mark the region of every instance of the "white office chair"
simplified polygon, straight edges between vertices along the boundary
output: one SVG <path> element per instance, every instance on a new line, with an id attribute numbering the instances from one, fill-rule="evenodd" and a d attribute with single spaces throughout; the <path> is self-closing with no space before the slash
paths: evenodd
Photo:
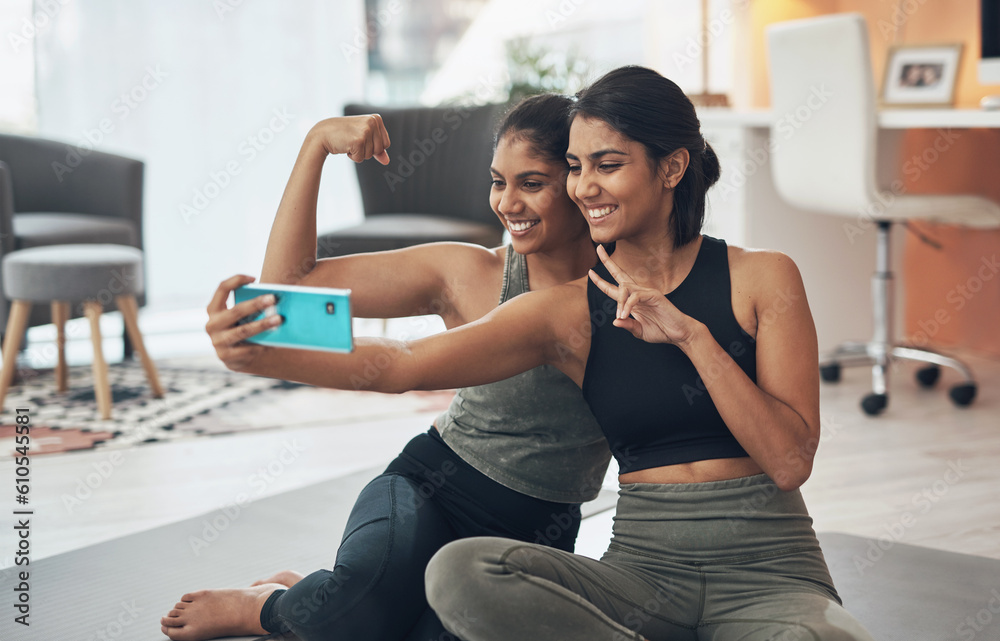
<path id="1" fill-rule="evenodd" d="M 917 373 L 917 381 L 928 388 L 936 383 L 942 365 L 956 369 L 965 379 L 950 390 L 951 401 L 960 406 L 969 405 L 976 396 L 976 386 L 969 368 L 955 359 L 931 351 L 893 343 L 890 253 L 890 231 L 892 223 L 916 219 L 981 228 L 1000 227 L 1000 206 L 982 197 L 970 196 L 893 194 L 876 184 L 876 105 L 866 23 L 860 14 L 840 14 L 774 24 L 767 29 L 772 110 L 776 116 L 793 115 L 784 123 L 788 128 L 772 132 L 777 143 L 771 157 L 775 187 L 782 199 L 803 210 L 840 215 L 872 223 L 877 227 L 877 266 L 871 282 L 874 308 L 874 336 L 867 342 L 845 343 L 821 358 L 821 376 L 827 382 L 839 381 L 841 366 L 872 365 L 873 391 L 860 402 L 865 413 L 875 416 L 887 407 L 889 365 L 896 360 L 909 360 L 929 364 Z"/>

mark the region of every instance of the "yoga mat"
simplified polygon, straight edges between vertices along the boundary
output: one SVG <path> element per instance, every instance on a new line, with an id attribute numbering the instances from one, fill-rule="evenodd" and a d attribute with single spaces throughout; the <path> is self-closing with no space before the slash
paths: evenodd
<path id="1" fill-rule="evenodd" d="M 305 572 L 332 565 L 350 511 L 361 489 L 385 467 L 381 466 L 261 499 L 245 505 L 233 505 L 201 516 L 32 562 L 29 567 L 30 606 L 29 627 L 14 623 L 13 595 L 19 567 L 0 569 L 0 591 L 6 604 L 0 610 L 0 641 L 165 641 L 158 622 L 187 591 L 247 586 L 284 568 Z M 616 492 L 603 490 L 600 497 L 584 506 L 584 517 L 615 507 Z M 258 637 L 241 637 L 245 641 Z"/>
<path id="2" fill-rule="evenodd" d="M 184 593 L 198 589 L 246 586 L 281 569 L 308 570 L 331 566 L 348 515 L 361 488 L 382 470 L 381 466 L 240 505 L 234 505 L 200 516 L 34 562 L 28 567 L 31 611 L 29 628 L 14 623 L 13 595 L 19 567 L 0 569 L 0 592 L 9 603 L 0 610 L 0 640 L 5 641 L 102 641 L 107 638 L 134 641 L 164 641 L 158 622 Z M 836 533 L 818 535 L 835 582 L 848 610 L 857 617 L 878 641 L 995 641 L 1000 638 L 1000 561 L 910 545 L 886 537 L 876 540 Z M 585 517 L 613 508 L 617 493 L 604 489 L 598 499 L 584 506 Z"/>
<path id="3" fill-rule="evenodd" d="M 820 533 L 818 537 L 836 586 L 846 607 L 869 631 L 877 641 L 1000 641 L 1000 560 L 950 552 L 901 543 L 888 536 L 872 539 L 837 533 Z"/>

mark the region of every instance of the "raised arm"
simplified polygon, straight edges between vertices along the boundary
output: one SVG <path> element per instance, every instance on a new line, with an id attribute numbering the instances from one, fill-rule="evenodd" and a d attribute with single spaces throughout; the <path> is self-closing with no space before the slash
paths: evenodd
<path id="1" fill-rule="evenodd" d="M 294 165 L 278 209 L 268 241 L 260 282 L 348 288 L 353 289 L 352 308 L 358 317 L 390 318 L 435 313 L 443 316 L 450 325 L 468 320 L 448 318 L 454 311 L 452 301 L 461 294 L 462 280 L 455 280 L 454 275 L 466 275 L 483 263 L 483 253 L 490 250 L 454 243 L 442 243 L 399 250 L 316 260 L 316 210 L 323 164 L 329 154 L 345 154 L 357 163 L 372 158 L 384 164 L 390 162 L 386 150 L 389 145 L 388 134 L 378 115 L 329 118 L 316 124 L 307 135 Z"/>
<path id="2" fill-rule="evenodd" d="M 373 156 L 384 165 L 389 162 L 386 150 L 390 142 L 380 117 L 375 115 L 326 119 L 314 125 L 307 135 L 295 162 L 277 211 L 268 241 L 261 276 L 261 283 L 295 284 L 311 272 L 316 263 L 316 211 L 323 164 L 328 154 L 345 154 L 357 163 Z"/>
<path id="3" fill-rule="evenodd" d="M 427 338 L 411 341 L 365 338 L 356 339 L 354 352 L 345 354 L 268 347 L 239 342 L 269 327 L 264 320 L 237 327 L 236 321 L 256 308 L 256 298 L 227 309 L 225 305 L 229 291 L 249 277 L 237 276 L 221 283 L 209 308 L 211 332 L 218 339 L 220 356 L 230 369 L 330 388 L 367 390 L 396 393 L 417 389 L 444 389 L 495 382 L 546 363 L 555 364 L 579 384 L 582 380 L 586 355 L 580 333 L 589 330 L 585 296 L 578 285 L 566 285 L 520 295 L 479 320 Z"/>

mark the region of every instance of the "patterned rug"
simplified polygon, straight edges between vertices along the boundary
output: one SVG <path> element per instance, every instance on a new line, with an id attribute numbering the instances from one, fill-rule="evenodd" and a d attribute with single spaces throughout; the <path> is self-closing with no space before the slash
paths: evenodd
<path id="1" fill-rule="evenodd" d="M 92 448 L 119 448 L 191 437 L 314 424 L 336 424 L 444 410 L 455 392 L 414 392 L 398 395 L 332 390 L 233 372 L 223 369 L 157 366 L 165 398 L 153 399 L 142 366 L 135 361 L 109 364 L 109 381 L 112 393 L 112 419 L 102 421 L 98 415 L 90 366 L 70 367 L 67 392 L 55 393 L 54 370 L 20 370 L 23 380 L 9 390 L 0 419 L 0 457 L 14 454 L 16 408 L 29 408 L 32 455 Z"/>

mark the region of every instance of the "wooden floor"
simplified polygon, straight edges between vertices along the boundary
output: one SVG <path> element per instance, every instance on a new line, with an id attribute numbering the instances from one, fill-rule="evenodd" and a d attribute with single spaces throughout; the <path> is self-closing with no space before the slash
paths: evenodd
<path id="1" fill-rule="evenodd" d="M 866 369 L 851 371 L 840 385 L 822 387 L 822 406 L 825 439 L 818 452 L 814 473 L 802 490 L 819 531 L 838 531 L 1000 559 L 1000 362 L 962 354 L 977 376 L 980 392 L 970 408 L 954 408 L 945 392 L 959 377 L 946 371 L 936 389 L 922 390 L 913 382 L 912 367 L 899 370 L 892 385 L 891 405 L 882 417 L 865 417 L 856 403 L 870 388 Z"/>
<path id="2" fill-rule="evenodd" d="M 946 372 L 937 390 L 918 390 L 908 368 L 896 373 L 889 410 L 879 418 L 864 417 L 857 404 L 868 387 L 866 370 L 846 370 L 843 383 L 822 388 L 823 437 L 813 475 L 802 490 L 819 531 L 836 531 L 883 539 L 883 546 L 903 542 L 1000 559 L 1000 362 L 963 354 L 980 382 L 980 394 L 972 408 L 958 409 L 951 405 L 945 391 L 955 377 Z M 33 458 L 32 467 L 32 558 L 42 558 L 232 505 L 241 494 L 254 499 L 386 463 L 411 436 L 427 428 L 432 415 L 409 419 L 336 427 L 290 425 L 280 430 L 149 445 L 119 453 L 95 451 Z M 204 311 L 174 316 L 159 326 L 156 318 L 143 319 L 148 349 L 158 361 L 201 358 L 206 365 L 220 367 L 203 332 Z M 583 553 L 599 557 L 609 539 L 611 512 L 587 520 L 577 548 Z M 88 340 L 71 346 L 71 362 L 85 362 Z M 35 358 L 45 359 L 45 332 L 32 335 Z M 0 547 L 0 569 L 13 564 L 13 543 Z M 13 480 L 14 464 L 8 459 L 0 461 L 0 479 Z M 106 343 L 113 351 L 116 329 L 111 318 Z M 614 470 L 610 471 L 607 486 L 615 486 Z M 189 333 L 175 331 L 186 323 Z"/>

